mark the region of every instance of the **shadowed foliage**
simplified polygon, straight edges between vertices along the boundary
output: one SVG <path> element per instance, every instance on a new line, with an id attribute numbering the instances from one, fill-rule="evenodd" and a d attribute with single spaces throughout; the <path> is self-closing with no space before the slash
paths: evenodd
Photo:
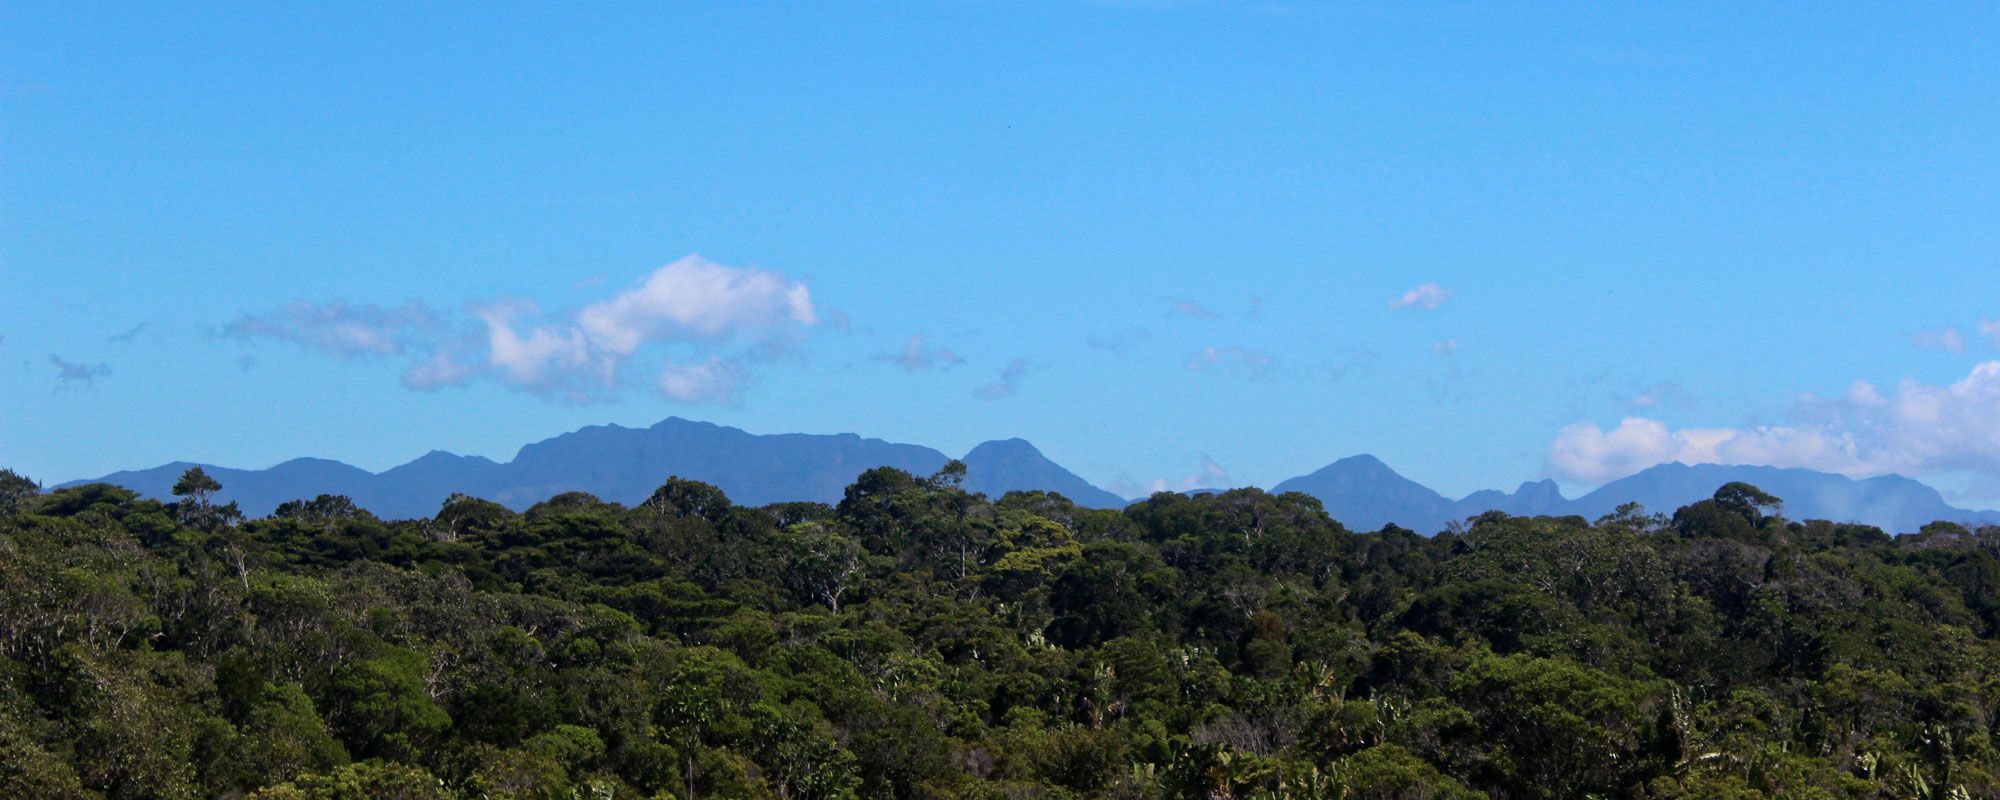
<path id="1" fill-rule="evenodd" d="M 382 520 L 343 495 L 302 498 L 250 521 L 213 502 L 217 480 L 191 469 L 173 504 L 101 484 L 53 490 L 0 470 L 0 796 L 67 798 L 1018 798 L 1276 798 L 1343 799 L 1828 797 L 1942 799 L 2000 796 L 2000 531 L 1942 523 L 1893 539 L 1872 527 L 1784 519 L 1780 499 L 1744 482 L 1665 515 L 1626 505 L 1598 520 L 1485 513 L 1432 539 L 1395 527 L 1351 533 L 1306 494 L 1237 490 L 1191 497 L 1163 493 L 1119 511 L 1083 508 L 1052 492 L 1015 492 L 994 500 L 964 490 L 962 464 L 925 476 L 886 467 L 862 472 L 838 502 L 743 507 L 710 485 L 673 477 L 633 508 L 572 491 L 517 513 L 485 499 L 453 494 L 430 519 Z"/>

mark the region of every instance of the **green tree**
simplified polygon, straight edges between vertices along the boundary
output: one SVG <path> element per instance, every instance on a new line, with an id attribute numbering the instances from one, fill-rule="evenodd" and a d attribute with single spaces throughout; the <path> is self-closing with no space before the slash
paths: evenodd
<path id="1" fill-rule="evenodd" d="M 1739 481 L 1725 484 L 1714 493 L 1713 499 L 1729 510 L 1743 516 L 1753 524 L 1761 523 L 1765 516 L 1778 514 L 1782 507 L 1782 500 L 1748 483 Z"/>
<path id="2" fill-rule="evenodd" d="M 459 800 L 439 779 L 423 767 L 393 762 L 370 761 L 340 767 L 330 772 L 308 774 L 286 783 L 259 790 L 250 796 L 252 800 Z"/>
<path id="3" fill-rule="evenodd" d="M 671 476 L 646 500 L 645 507 L 661 515 L 679 517 L 698 517 L 717 523 L 727 516 L 734 505 L 719 488 L 707 483 Z"/>
<path id="4" fill-rule="evenodd" d="M 29 501 L 40 494 L 41 488 L 39 484 L 9 469 L 0 469 L 0 515 L 14 514 L 25 508 Z"/>
<path id="5" fill-rule="evenodd" d="M 330 686 L 330 705 L 335 723 L 352 752 L 364 758 L 412 759 L 425 752 L 451 724 L 451 718 L 427 695 L 424 677 L 426 662 L 417 652 L 390 646 L 377 656 L 338 668 Z"/>
<path id="6" fill-rule="evenodd" d="M 784 533 L 781 541 L 785 556 L 784 577 L 797 593 L 813 602 L 825 604 L 831 612 L 838 614 L 843 598 L 862 569 L 864 553 L 859 543 L 828 525 L 814 522 L 804 522 L 793 526 Z"/>
<path id="7" fill-rule="evenodd" d="M 183 472 L 171 489 L 171 494 L 201 512 L 205 512 L 210 508 L 212 496 L 221 490 L 222 486 L 199 466 L 194 466 Z"/>

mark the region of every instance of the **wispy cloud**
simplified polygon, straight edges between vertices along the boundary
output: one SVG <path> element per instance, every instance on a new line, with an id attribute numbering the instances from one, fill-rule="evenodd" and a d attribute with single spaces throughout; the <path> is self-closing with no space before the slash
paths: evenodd
<path id="1" fill-rule="evenodd" d="M 1277 358 L 1269 352 L 1237 346 L 1207 346 L 1190 354 L 1183 363 L 1186 368 L 1199 371 L 1227 371 L 1236 372 L 1251 378 L 1267 377 Z"/>
<path id="2" fill-rule="evenodd" d="M 1409 289 L 1389 302 L 1389 307 L 1395 309 L 1410 309 L 1433 310 L 1437 309 L 1454 294 L 1453 290 L 1448 289 L 1435 282 L 1425 282 Z"/>
<path id="3" fill-rule="evenodd" d="M 1640 411 L 1661 407 L 1686 407 L 1693 404 L 1694 399 L 1677 384 L 1670 382 L 1656 383 L 1639 391 L 1624 400 L 1623 405 L 1627 410 Z"/>
<path id="4" fill-rule="evenodd" d="M 1017 392 L 1019 381 L 1031 368 L 1031 364 L 1027 359 L 1015 358 L 1001 371 L 996 381 L 983 385 L 974 390 L 974 395 L 982 399 L 995 400 L 1013 396 Z"/>
<path id="5" fill-rule="evenodd" d="M 1963 353 L 1966 348 L 1965 340 L 1960 330 L 1953 325 L 1940 328 L 1920 330 L 1911 336 L 1911 344 L 1919 349 L 1934 350 L 1942 350 L 1954 353 Z"/>
<path id="6" fill-rule="evenodd" d="M 1218 313 L 1192 300 L 1178 297 L 1169 297 L 1168 301 L 1170 314 L 1185 316 L 1197 319 L 1212 320 L 1219 318 Z"/>
<path id="7" fill-rule="evenodd" d="M 448 349 L 440 348 L 423 360 L 410 364 L 404 371 L 400 379 L 403 386 L 416 391 L 429 391 L 449 386 L 463 386 L 482 374 L 481 366 Z"/>
<path id="8" fill-rule="evenodd" d="M 1320 361 L 1319 366 L 1329 378 L 1338 381 L 1372 370 L 1381 360 L 1380 354 L 1372 350 L 1361 348 L 1339 348 L 1330 356 Z"/>
<path id="9" fill-rule="evenodd" d="M 1123 356 L 1133 347 L 1151 337 L 1151 331 L 1142 327 L 1129 327 L 1110 334 L 1092 333 L 1086 337 L 1085 344 L 1094 349 L 1109 351 Z"/>
<path id="10" fill-rule="evenodd" d="M 908 338 L 900 352 L 890 352 L 876 353 L 872 358 L 890 363 L 906 371 L 915 372 L 935 369 L 946 370 L 965 362 L 952 350 L 944 347 L 926 348 L 924 334 L 915 334 Z"/>
<path id="11" fill-rule="evenodd" d="M 94 386 L 97 380 L 107 377 L 111 374 L 110 368 L 104 363 L 92 364 L 73 362 L 51 353 L 48 358 L 56 373 L 57 380 L 66 385 Z"/>
<path id="12" fill-rule="evenodd" d="M 1441 357 L 1451 356 L 1457 350 L 1459 343 L 1458 339 L 1454 338 L 1450 338 L 1433 341 L 1429 347 L 1433 355 Z"/>
<path id="13" fill-rule="evenodd" d="M 1896 472 L 1917 474 L 1956 471 L 2000 476 L 2000 360 L 1975 366 L 1966 377 L 1942 387 L 1905 379 L 1889 393 L 1866 381 L 1856 381 L 1839 397 L 1802 396 L 1783 423 L 1739 427 L 1672 427 L 1658 420 L 1632 415 L 1609 431 L 1586 421 L 1563 427 L 1545 455 L 1550 473 L 1561 478 L 1595 482 L 1614 479 L 1663 462 L 1750 464 L 1808 468 L 1860 477 Z"/>
<path id="14" fill-rule="evenodd" d="M 441 331 L 443 324 L 438 314 L 422 303 L 413 300 L 395 308 L 367 304 L 350 304 L 342 300 L 319 302 L 299 300 L 258 314 L 247 314 L 225 325 L 220 332 L 222 336 L 244 340 L 269 339 L 289 342 L 311 350 L 327 352 L 343 357 L 399 355 L 413 348 L 421 348 Z"/>
<path id="15" fill-rule="evenodd" d="M 1977 329 L 1981 337 L 1987 339 L 1990 344 L 2000 348 L 2000 320 L 1988 319 L 1982 319 L 1978 324 Z"/>
<path id="16" fill-rule="evenodd" d="M 703 360 L 671 363 L 662 370 L 658 378 L 658 386 L 661 392 L 668 397 L 684 403 L 734 403 L 748 380 L 747 371 L 741 362 L 715 357 Z"/>
<path id="17" fill-rule="evenodd" d="M 109 337 L 109 341 L 116 343 L 129 343 L 134 341 L 143 333 L 147 326 L 145 322 L 141 322 L 136 324 L 132 327 L 124 331 Z"/>

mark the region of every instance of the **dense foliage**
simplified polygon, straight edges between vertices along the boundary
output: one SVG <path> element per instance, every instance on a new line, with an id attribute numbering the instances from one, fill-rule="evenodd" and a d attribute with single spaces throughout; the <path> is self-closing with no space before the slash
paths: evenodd
<path id="1" fill-rule="evenodd" d="M 521 512 L 456 495 L 431 519 L 383 522 L 340 496 L 299 501 L 256 521 L 213 503 L 214 481 L 191 474 L 173 504 L 102 484 L 48 491 L 0 470 L 0 796 L 50 798 L 1125 798 L 2000 797 L 2000 533 L 1941 524 L 1896 540 L 1872 528 L 1782 519 L 1776 499 L 1739 483 L 1665 518 L 1629 507 L 1601 520 L 1483 516 L 1439 534 L 1344 531 L 1311 497 L 1246 489 L 1198 497 L 1162 494 L 1118 512 L 1079 509 L 1059 496 L 1016 492 L 996 501 L 961 491 L 952 469 L 924 478 L 884 468 L 862 474 L 841 503 L 738 507 L 709 485 L 674 479 L 633 509 L 568 493 Z"/>

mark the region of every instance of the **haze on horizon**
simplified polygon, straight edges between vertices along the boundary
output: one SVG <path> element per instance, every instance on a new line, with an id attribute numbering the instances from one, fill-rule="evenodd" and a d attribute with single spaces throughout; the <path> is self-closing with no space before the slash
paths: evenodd
<path id="1" fill-rule="evenodd" d="M 381 470 L 434 448 L 506 459 L 518 445 L 591 424 L 647 425 L 671 414 L 764 432 L 852 432 L 959 453 L 983 440 L 1023 436 L 1087 480 L 1116 492 L 1273 483 L 1364 451 L 1450 496 L 1552 476 L 1572 494 L 1664 461 L 1763 464 L 1927 480 L 1960 506 L 2000 507 L 2000 86 L 2000 7 L 1816 9 L 1809 16 L 1729 8 L 1505 10 L 1215 3 L 978 5 L 924 4 L 805 9 L 784 18 L 717 9 L 158 9 L 17 5 L 0 9 L 0 422 L 0 463 L 48 483 L 183 460 L 256 468 L 307 454 Z"/>

